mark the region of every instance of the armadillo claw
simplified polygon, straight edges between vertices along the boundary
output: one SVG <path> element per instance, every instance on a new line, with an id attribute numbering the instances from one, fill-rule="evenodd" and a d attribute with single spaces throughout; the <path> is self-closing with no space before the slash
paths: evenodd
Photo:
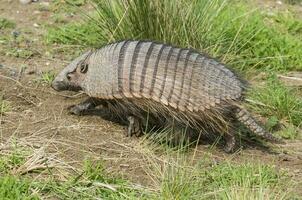
<path id="1" fill-rule="evenodd" d="M 70 106 L 67 108 L 69 113 L 74 115 L 78 115 L 79 116 L 83 114 L 83 108 L 82 110 L 81 106 L 77 105 L 74 105 Z"/>
<path id="2" fill-rule="evenodd" d="M 71 114 L 78 115 L 82 115 L 89 111 L 90 110 L 96 107 L 97 105 L 93 99 L 91 98 L 88 99 L 83 102 L 76 105 L 69 106 L 68 109 L 69 113 Z"/>
<path id="3" fill-rule="evenodd" d="M 128 132 L 127 130 L 126 136 L 130 137 L 134 135 L 138 137 L 142 135 L 141 124 L 138 118 L 137 118 L 133 116 L 128 116 L 127 118 L 129 123 L 128 128 Z"/>

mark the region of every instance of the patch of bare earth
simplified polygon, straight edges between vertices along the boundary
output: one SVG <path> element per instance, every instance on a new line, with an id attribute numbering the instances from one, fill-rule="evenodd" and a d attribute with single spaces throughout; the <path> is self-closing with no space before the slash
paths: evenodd
<path id="1" fill-rule="evenodd" d="M 49 11 L 39 11 L 39 2 L 21 6 L 18 1 L 12 1 L 2 0 L 0 6 L 1 16 L 15 21 L 17 25 L 16 29 L 21 31 L 25 29 L 31 30 L 28 36 L 35 39 L 32 45 L 27 48 L 40 51 L 38 54 L 26 59 L 6 56 L 0 58 L 0 63 L 4 66 L 0 71 L 0 92 L 5 100 L 9 101 L 12 109 L 10 112 L 0 116 L 0 146 L 5 147 L 12 138 L 38 149 L 42 148 L 48 153 L 55 156 L 56 164 L 64 166 L 75 171 L 82 163 L 84 159 L 89 158 L 105 161 L 108 171 L 121 174 L 133 182 L 148 186 L 154 185 L 154 178 L 149 172 L 151 158 L 159 163 L 164 162 L 165 156 L 163 152 L 153 152 L 142 142 L 143 138 L 128 138 L 124 136 L 124 127 L 105 120 L 97 116 L 76 116 L 68 114 L 66 108 L 83 100 L 84 96 L 71 93 L 58 94 L 47 85 L 35 82 L 40 76 L 37 71 L 53 70 L 58 71 L 64 67 L 66 60 L 63 60 L 64 56 L 58 55 L 51 59 L 46 58 L 45 53 L 47 48 L 41 41 L 41 35 L 44 31 L 42 27 L 36 27 L 32 25 L 45 23 L 53 13 Z M 273 153 L 266 149 L 255 147 L 248 147 L 235 154 L 226 154 L 220 149 L 210 150 L 209 146 L 200 145 L 188 152 L 187 156 L 192 157 L 197 161 L 210 154 L 210 158 L 214 161 L 232 160 L 239 163 L 247 161 L 272 164 L 289 170 L 295 180 L 301 181 L 302 173 L 302 141 L 288 141 L 287 144 L 274 147 L 280 153 Z M 21 65 L 26 66 L 25 71 L 19 75 Z"/>

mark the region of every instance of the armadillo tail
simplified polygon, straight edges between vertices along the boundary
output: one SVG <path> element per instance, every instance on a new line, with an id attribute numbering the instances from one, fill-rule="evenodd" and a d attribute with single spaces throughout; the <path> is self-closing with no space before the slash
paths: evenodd
<path id="1" fill-rule="evenodd" d="M 262 138 L 272 142 L 279 143 L 284 143 L 281 139 L 277 138 L 270 133 L 266 131 L 263 127 L 261 127 L 258 123 L 251 115 L 248 111 L 242 108 L 237 108 L 236 113 L 236 118 L 242 123 L 253 133 Z"/>

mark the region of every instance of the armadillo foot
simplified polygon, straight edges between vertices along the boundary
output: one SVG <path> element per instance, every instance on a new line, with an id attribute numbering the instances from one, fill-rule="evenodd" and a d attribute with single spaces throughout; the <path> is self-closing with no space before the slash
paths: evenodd
<path id="1" fill-rule="evenodd" d="M 129 123 L 128 128 L 127 134 L 126 136 L 130 137 L 134 135 L 138 137 L 142 135 L 143 132 L 142 131 L 140 120 L 136 117 L 132 116 L 128 116 L 127 118 Z"/>
<path id="2" fill-rule="evenodd" d="M 225 141 L 225 145 L 224 150 L 226 153 L 230 153 L 234 152 L 236 144 L 236 139 L 234 135 L 235 134 L 228 133 L 227 135 L 226 133 L 224 137 Z"/>
<path id="3" fill-rule="evenodd" d="M 89 110 L 86 108 L 90 106 L 89 105 L 79 104 L 77 105 L 73 105 L 69 107 L 68 106 L 68 110 L 70 114 L 79 115 L 83 115 L 85 111 Z"/>
<path id="4" fill-rule="evenodd" d="M 97 106 L 101 104 L 101 101 L 97 100 L 93 98 L 89 98 L 87 99 L 83 102 L 79 104 L 70 106 L 68 108 L 70 114 L 78 115 L 82 115 L 86 112 L 90 110 L 95 108 Z"/>

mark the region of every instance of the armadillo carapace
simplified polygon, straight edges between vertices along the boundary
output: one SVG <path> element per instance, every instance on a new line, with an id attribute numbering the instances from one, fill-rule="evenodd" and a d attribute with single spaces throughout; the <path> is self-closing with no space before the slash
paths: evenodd
<path id="1" fill-rule="evenodd" d="M 55 90 L 82 90 L 91 98 L 86 101 L 71 108 L 72 112 L 77 114 L 101 104 L 120 116 L 124 116 L 129 120 L 128 135 L 140 134 L 142 123 L 146 121 L 146 113 L 152 118 L 155 123 L 171 122 L 190 127 L 189 131 L 195 129 L 198 133 L 215 134 L 220 133 L 226 140 L 225 151 L 232 151 L 235 144 L 234 130 L 231 125 L 235 118 L 241 122 L 255 134 L 263 138 L 273 141 L 278 141 L 271 134 L 266 132 L 250 115 L 240 104 L 243 98 L 244 85 L 236 75 L 223 64 L 194 50 L 174 47 L 169 45 L 150 41 L 119 41 L 96 50 L 87 52 L 77 58 L 62 71 L 53 81 L 52 86 Z"/>

